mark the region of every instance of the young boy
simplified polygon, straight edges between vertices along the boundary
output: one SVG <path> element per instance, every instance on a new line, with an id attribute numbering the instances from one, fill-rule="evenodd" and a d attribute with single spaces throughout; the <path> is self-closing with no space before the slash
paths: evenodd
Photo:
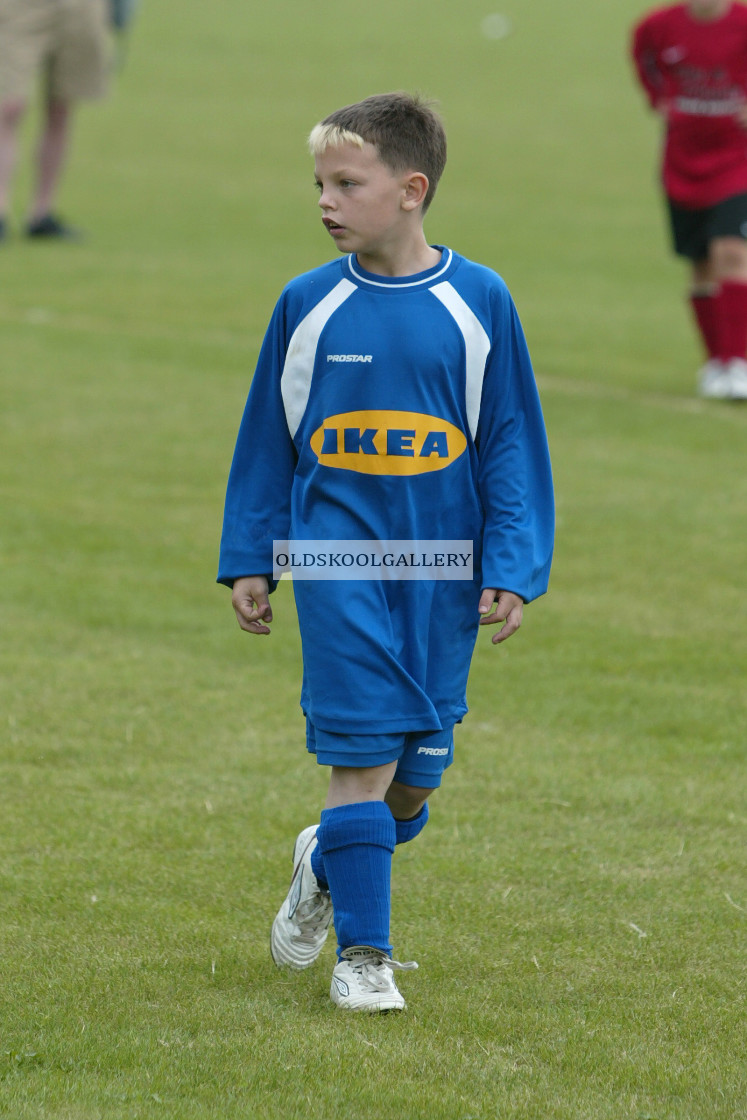
<path id="1" fill-rule="evenodd" d="M 380 1012 L 405 1008 L 392 970 L 418 967 L 393 961 L 389 936 L 391 860 L 396 845 L 414 840 L 428 820 L 428 801 L 453 757 L 453 727 L 466 714 L 465 689 L 478 624 L 504 623 L 494 642 L 506 640 L 521 624 L 523 604 L 546 591 L 551 559 L 554 513 L 549 455 L 537 391 L 520 325 L 508 291 L 498 275 L 424 239 L 423 220 L 446 162 L 444 127 L 428 102 L 400 93 L 375 96 L 332 113 L 310 135 L 322 222 L 343 257 L 292 280 L 281 295 L 264 341 L 239 434 L 228 485 L 218 579 L 233 588 L 232 602 L 241 628 L 251 634 L 269 634 L 274 542 L 339 542 L 398 542 L 391 555 L 414 558 L 422 542 L 467 541 L 474 549 L 473 579 L 294 579 L 305 670 L 300 703 L 307 719 L 307 749 L 332 770 L 320 824 L 306 827 L 296 839 L 291 888 L 272 926 L 271 949 L 276 964 L 302 969 L 315 962 L 333 919 L 339 947 L 330 992 L 333 1003 L 346 1010 Z"/>
<path id="2" fill-rule="evenodd" d="M 701 396 L 719 399 L 747 399 L 747 151 L 747 6 L 728 0 L 688 0 L 650 13 L 634 28 L 632 49 L 637 74 L 651 104 L 667 123 L 663 162 L 663 183 L 668 202 L 675 252 L 691 261 L 690 301 L 708 359 L 699 374 L 698 385 Z"/>

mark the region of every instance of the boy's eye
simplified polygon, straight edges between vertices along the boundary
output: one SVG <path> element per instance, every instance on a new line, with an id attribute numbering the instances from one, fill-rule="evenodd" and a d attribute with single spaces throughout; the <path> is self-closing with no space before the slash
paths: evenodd
<path id="1" fill-rule="evenodd" d="M 356 186 L 356 182 L 349 179 L 342 179 L 338 181 L 337 186 L 341 189 L 347 189 Z M 324 185 L 321 181 L 317 180 L 314 185 L 317 192 L 320 193 L 324 190 Z"/>

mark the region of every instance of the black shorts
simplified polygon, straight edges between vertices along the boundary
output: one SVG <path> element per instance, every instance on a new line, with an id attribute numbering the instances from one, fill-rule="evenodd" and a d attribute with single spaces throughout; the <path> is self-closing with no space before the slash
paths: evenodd
<path id="1" fill-rule="evenodd" d="M 730 197 L 710 207 L 699 209 L 685 209 L 668 197 L 669 212 L 675 253 L 694 261 L 702 261 L 708 258 L 710 241 L 722 237 L 737 237 L 747 240 L 747 192 Z"/>

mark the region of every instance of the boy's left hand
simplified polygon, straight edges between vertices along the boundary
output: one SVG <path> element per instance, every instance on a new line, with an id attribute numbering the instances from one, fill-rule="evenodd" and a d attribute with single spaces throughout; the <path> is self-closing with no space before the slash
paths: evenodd
<path id="1" fill-rule="evenodd" d="M 501 629 L 491 640 L 494 645 L 504 641 L 517 631 L 521 625 L 523 614 L 523 599 L 514 593 L 485 587 L 482 592 L 478 609 L 481 616 L 480 625 L 487 625 L 503 622 Z"/>
<path id="2" fill-rule="evenodd" d="M 232 596 L 232 603 L 239 625 L 244 632 L 267 635 L 271 633 L 268 625 L 273 619 L 272 609 L 269 600 L 269 587 L 267 578 L 263 576 L 252 576 L 237 578 L 233 583 Z"/>

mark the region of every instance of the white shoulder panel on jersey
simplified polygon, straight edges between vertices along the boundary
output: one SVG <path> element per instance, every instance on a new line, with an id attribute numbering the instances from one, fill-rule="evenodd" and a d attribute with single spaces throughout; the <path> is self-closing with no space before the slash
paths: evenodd
<path id="1" fill-rule="evenodd" d="M 444 281 L 428 289 L 439 299 L 455 320 L 464 339 L 466 355 L 466 405 L 468 422 L 471 435 L 474 441 L 478 424 L 483 384 L 487 359 L 491 346 L 489 337 L 473 311 L 449 282 Z"/>
<path id="2" fill-rule="evenodd" d="M 308 401 L 318 342 L 325 325 L 333 314 L 356 289 L 356 285 L 344 278 L 309 312 L 296 328 L 290 340 L 281 378 L 281 392 L 290 435 L 294 437 L 305 411 Z"/>

